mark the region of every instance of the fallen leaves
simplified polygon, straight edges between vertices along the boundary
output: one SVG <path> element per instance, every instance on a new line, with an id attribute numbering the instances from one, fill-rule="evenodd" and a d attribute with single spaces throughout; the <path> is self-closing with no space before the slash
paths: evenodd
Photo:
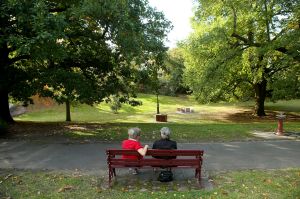
<path id="1" fill-rule="evenodd" d="M 9 174 L 3 179 L 6 180 L 13 175 L 11 174 Z"/>
<path id="2" fill-rule="evenodd" d="M 67 191 L 74 189 L 74 187 L 70 185 L 67 185 L 63 187 L 58 190 L 58 194 L 59 193 Z"/>
<path id="3" fill-rule="evenodd" d="M 23 181 L 22 180 L 20 176 L 14 176 L 12 177 L 14 184 L 20 185 L 21 184 L 22 184 Z"/>
<path id="4" fill-rule="evenodd" d="M 270 198 L 269 194 L 267 193 L 262 193 L 264 199 Z"/>
<path id="5" fill-rule="evenodd" d="M 12 174 L 8 174 L 8 175 L 4 177 L 4 180 L 6 180 L 12 176 Z M 0 184 L 4 183 L 2 182 L 4 181 L 0 181 Z"/>
<path id="6" fill-rule="evenodd" d="M 271 184 L 272 182 L 272 180 L 270 179 L 264 179 L 264 183 Z"/>
<path id="7" fill-rule="evenodd" d="M 228 195 L 229 193 L 227 191 L 223 190 L 221 190 L 221 194 L 224 195 Z"/>

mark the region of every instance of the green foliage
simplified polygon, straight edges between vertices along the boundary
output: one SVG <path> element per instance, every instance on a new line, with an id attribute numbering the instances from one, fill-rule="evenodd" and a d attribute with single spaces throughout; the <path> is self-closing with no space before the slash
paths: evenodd
<path id="1" fill-rule="evenodd" d="M 156 62 L 155 60 L 151 60 L 148 64 L 154 67 L 146 67 L 140 71 L 138 80 L 139 84 L 139 91 L 143 93 L 150 93 L 154 94 L 163 95 L 174 96 L 178 94 L 186 94 L 187 88 L 183 83 L 183 78 L 184 62 L 183 58 L 182 53 L 179 49 L 172 49 L 168 51 L 167 55 L 162 63 L 160 62 Z"/>
<path id="2" fill-rule="evenodd" d="M 300 66 L 298 65 L 299 66 L 292 67 L 275 75 L 277 76 L 273 78 L 277 81 L 271 81 L 270 84 L 270 88 L 268 89 L 272 90 L 272 95 L 271 100 L 276 101 L 274 100 L 282 99 L 289 100 L 295 98 L 300 98 L 300 75 L 299 70 L 300 72 Z"/>
<path id="3" fill-rule="evenodd" d="M 266 97 L 270 97 L 273 100 L 299 98 L 299 73 L 300 27 L 297 21 L 299 18 L 299 1 L 283 1 L 279 0 L 271 1 L 221 1 L 199 0 L 197 10 L 196 8 L 193 23 L 194 32 L 191 35 L 186 43 L 182 46 L 186 63 L 186 68 L 184 76 L 184 81 L 191 89 L 198 100 L 202 102 L 232 101 L 235 100 L 248 100 L 255 97 L 260 108 L 262 116 L 264 114 L 263 105 Z"/>
<path id="4" fill-rule="evenodd" d="M 141 69 L 142 65 L 150 60 L 155 60 L 158 64 L 162 60 L 167 49 L 163 43 L 171 23 L 165 19 L 163 14 L 150 7 L 147 0 L 128 1 L 106 0 L 76 1 L 70 0 L 61 2 L 41 0 L 33 1 L 17 1 L 3 0 L 0 5 L 1 17 L 0 15 L 1 29 L 0 48 L 1 58 L 0 73 L 5 75 L 0 77 L 0 92 L 21 101 L 26 101 L 33 95 L 37 93 L 43 96 L 49 96 L 62 103 L 67 100 L 90 104 L 102 102 L 104 98 L 117 93 L 128 98 L 134 96 L 137 75 Z"/>
<path id="5" fill-rule="evenodd" d="M 118 110 L 120 110 L 122 106 L 122 105 L 118 97 L 114 95 L 113 97 L 112 95 L 112 98 L 110 102 L 110 106 L 109 104 L 111 111 L 112 109 L 113 113 L 117 114 L 118 112 Z"/>
<path id="6" fill-rule="evenodd" d="M 182 54 L 181 49 L 177 48 L 174 48 L 170 50 L 169 49 L 167 58 L 165 62 L 165 67 L 160 76 L 159 80 L 161 83 L 160 93 L 165 95 L 169 95 L 173 96 L 177 94 L 185 94 L 188 89 L 184 86 L 183 81 L 184 61 L 183 55 Z"/>

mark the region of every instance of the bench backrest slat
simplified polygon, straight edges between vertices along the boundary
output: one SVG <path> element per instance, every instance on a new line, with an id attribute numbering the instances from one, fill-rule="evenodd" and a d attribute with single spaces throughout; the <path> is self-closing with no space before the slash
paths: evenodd
<path id="1" fill-rule="evenodd" d="M 147 152 L 146 156 L 201 156 L 203 155 L 203 151 L 201 150 L 163 150 L 153 149 L 149 149 Z M 139 153 L 135 150 L 114 149 L 113 149 L 108 149 L 107 151 L 107 155 L 111 156 L 124 155 L 139 155 Z"/>

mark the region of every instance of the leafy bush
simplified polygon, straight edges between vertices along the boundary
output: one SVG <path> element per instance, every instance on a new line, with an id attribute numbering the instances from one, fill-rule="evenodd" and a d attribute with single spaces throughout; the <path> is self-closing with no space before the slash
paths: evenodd
<path id="1" fill-rule="evenodd" d="M 118 110 L 120 110 L 122 106 L 122 105 L 119 98 L 116 96 L 112 96 L 111 102 L 110 104 L 110 108 L 113 112 L 113 113 L 117 114 L 118 112 Z"/>

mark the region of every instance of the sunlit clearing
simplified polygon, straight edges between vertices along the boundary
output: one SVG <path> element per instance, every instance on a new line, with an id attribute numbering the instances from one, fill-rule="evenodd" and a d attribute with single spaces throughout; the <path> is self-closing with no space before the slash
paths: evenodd
<path id="1" fill-rule="evenodd" d="M 67 128 L 73 130 L 87 130 L 87 128 L 81 126 L 75 125 L 67 125 L 69 126 L 64 126 Z"/>
<path id="2" fill-rule="evenodd" d="M 94 133 L 87 132 L 77 131 L 72 131 L 71 134 L 82 136 L 94 136 Z"/>

